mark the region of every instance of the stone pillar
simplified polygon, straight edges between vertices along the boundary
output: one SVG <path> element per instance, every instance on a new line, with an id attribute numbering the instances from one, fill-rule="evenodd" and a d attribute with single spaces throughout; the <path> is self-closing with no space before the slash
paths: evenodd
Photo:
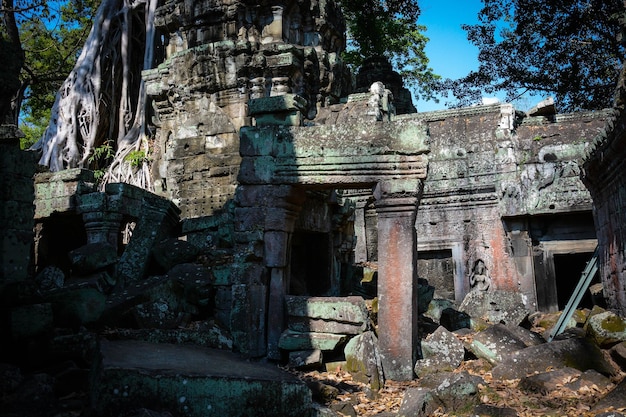
<path id="1" fill-rule="evenodd" d="M 418 334 L 417 318 L 418 314 L 417 295 L 417 242 L 415 224 L 421 180 L 379 182 L 374 193 L 378 218 L 378 294 L 379 310 L 378 314 L 379 346 L 383 368 L 386 378 L 399 381 L 410 380 L 414 377 L 413 367 L 417 358 Z"/>
<path id="2" fill-rule="evenodd" d="M 77 212 L 81 214 L 86 232 L 88 244 L 94 243 L 107 242 L 117 250 L 122 219 L 123 217 L 121 213 L 115 212 L 108 210 L 108 197 L 105 193 L 97 192 L 85 194 L 79 194 L 76 196 L 77 206 Z"/>
<path id="3" fill-rule="evenodd" d="M 286 327 L 285 297 L 289 289 L 291 240 L 296 219 L 301 207 L 304 197 L 297 192 L 293 201 L 293 196 L 286 196 L 275 201 L 275 207 L 268 209 L 265 223 L 264 242 L 264 265 L 270 269 L 267 339 L 267 354 L 268 358 L 276 360 L 282 359 L 278 345 L 281 334 Z"/>

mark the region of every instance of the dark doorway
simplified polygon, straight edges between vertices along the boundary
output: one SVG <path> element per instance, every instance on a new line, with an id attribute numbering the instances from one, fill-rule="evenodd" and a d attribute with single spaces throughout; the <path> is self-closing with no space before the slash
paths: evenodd
<path id="1" fill-rule="evenodd" d="M 591 258 L 593 253 L 583 252 L 585 253 L 565 254 L 554 254 L 554 265 L 557 293 L 558 306 L 559 310 L 563 310 L 567 304 L 581 278 L 582 273 L 587 263 Z M 577 308 L 589 308 L 593 307 L 592 297 L 587 289 L 584 294 Z M 593 283 L 599 282 L 596 274 L 592 282 Z"/>
<path id="2" fill-rule="evenodd" d="M 418 252 L 417 269 L 419 277 L 427 280 L 430 285 L 435 287 L 435 297 L 438 298 L 453 300 L 455 299 L 454 278 L 454 264 L 452 254 L 452 250 L 447 250 L 420 251 Z"/>
<path id="3" fill-rule="evenodd" d="M 331 288 L 331 259 L 329 235 L 325 233 L 309 232 L 301 232 L 295 232 L 292 237 L 291 254 L 291 273 L 289 290 L 289 294 L 294 295 L 299 295 L 320 296 L 327 295 Z"/>

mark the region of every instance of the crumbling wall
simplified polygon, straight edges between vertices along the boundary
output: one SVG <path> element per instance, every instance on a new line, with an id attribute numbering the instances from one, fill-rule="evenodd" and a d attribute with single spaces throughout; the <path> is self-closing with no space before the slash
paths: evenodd
<path id="1" fill-rule="evenodd" d="M 35 172 L 36 160 L 32 154 L 19 151 L 19 139 L 22 134 L 15 126 L 3 125 L 0 128 L 0 285 L 10 282 L 26 280 L 29 276 L 32 244 L 33 239 L 34 189 L 32 178 Z"/>
<path id="2" fill-rule="evenodd" d="M 172 199 L 182 208 L 182 218 L 207 216 L 222 208 L 234 195 L 241 160 L 239 154 L 239 128 L 253 124 L 248 103 L 250 99 L 295 94 L 300 98 L 301 113 L 300 120 L 314 118 L 319 108 L 338 102 L 350 86 L 350 77 L 339 56 L 345 45 L 345 21 L 333 1 L 284 1 L 271 3 L 246 1 L 205 1 L 192 3 L 180 0 L 170 0 L 158 8 L 155 24 L 165 39 L 165 61 L 155 69 L 144 72 L 148 93 L 155 105 L 158 144 L 156 150 L 153 176 L 159 192 Z"/>
<path id="3" fill-rule="evenodd" d="M 418 247 L 422 268 L 419 276 L 428 279 L 428 273 L 446 273 L 446 279 L 438 296 L 461 301 L 471 289 L 517 291 L 525 295 L 529 308 L 551 311 L 558 309 L 556 281 L 552 256 L 566 252 L 593 252 L 595 237 L 590 215 L 592 199 L 579 179 L 581 160 L 589 141 L 601 129 L 608 112 L 593 112 L 558 115 L 553 110 L 528 114 L 515 110 L 509 103 L 421 114 L 428 123 L 431 141 L 430 168 L 417 218 Z"/>
<path id="4" fill-rule="evenodd" d="M 593 215 L 598 236 L 599 258 L 599 268 L 605 296 L 609 307 L 619 312 L 623 315 L 626 311 L 626 253 L 624 225 L 625 225 L 624 208 L 626 204 L 626 166 L 625 162 L 626 152 L 626 114 L 623 103 L 626 96 L 626 89 L 623 75 L 617 89 L 615 108 L 611 118 L 607 122 L 604 130 L 595 137 L 585 156 L 583 181 L 593 197 L 594 207 Z"/>

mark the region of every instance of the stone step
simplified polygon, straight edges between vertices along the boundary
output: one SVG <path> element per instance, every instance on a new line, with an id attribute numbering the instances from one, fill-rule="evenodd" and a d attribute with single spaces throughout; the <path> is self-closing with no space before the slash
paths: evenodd
<path id="1" fill-rule="evenodd" d="M 251 362 L 232 352 L 189 345 L 159 344 L 133 340 L 122 340 L 114 341 L 102 340 L 101 345 L 102 363 L 96 372 L 92 395 L 94 399 L 94 406 L 98 415 L 117 415 L 140 408 L 170 412 L 174 417 L 249 416 L 310 416 L 312 408 L 311 391 L 301 380 L 275 366 L 265 363 Z"/>

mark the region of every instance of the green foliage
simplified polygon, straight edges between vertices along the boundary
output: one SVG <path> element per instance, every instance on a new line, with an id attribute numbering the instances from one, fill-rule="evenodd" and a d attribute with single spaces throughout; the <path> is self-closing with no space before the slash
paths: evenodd
<path id="1" fill-rule="evenodd" d="M 46 128 L 50 118 L 50 109 L 44 109 L 38 113 L 39 115 L 37 119 L 33 114 L 26 114 L 22 119 L 22 124 L 19 129 L 24 133 L 25 137 L 20 139 L 20 149 L 28 149 L 42 137 Z"/>
<path id="2" fill-rule="evenodd" d="M 559 0 L 547 2 L 540 0 L 483 0 L 484 7 L 479 14 L 479 23 L 475 25 L 464 25 L 469 40 L 479 48 L 479 69 L 458 80 L 444 80 L 440 90 L 452 92 L 457 100 L 456 105 L 469 105 L 479 101 L 483 92 L 490 94 L 499 91 L 507 92 L 507 101 L 513 101 L 522 94 L 542 96 L 553 95 L 561 111 L 591 110 L 610 107 L 623 60 L 626 56 L 624 47 L 619 38 L 621 31 L 619 19 L 625 14 L 622 0 Z"/>
<path id="3" fill-rule="evenodd" d="M 424 51 L 428 39 L 424 34 L 426 28 L 417 23 L 420 11 L 416 0 L 397 0 L 393 1 L 375 0 L 339 0 L 347 22 L 348 30 L 348 47 L 343 59 L 354 68 L 358 68 L 366 58 L 381 56 L 388 58 L 417 96 L 426 99 L 434 99 L 434 89 L 439 79 L 428 66 L 429 61 Z"/>
<path id="4" fill-rule="evenodd" d="M 90 166 L 94 173 L 94 176 L 97 182 L 100 182 L 104 176 L 107 168 L 111 162 L 115 155 L 115 151 L 112 140 L 107 140 L 100 146 L 93 149 L 92 153 L 88 159 Z"/>
<path id="5" fill-rule="evenodd" d="M 139 168 L 142 164 L 150 161 L 150 159 L 147 155 L 145 151 L 134 150 L 128 153 L 124 159 L 125 161 L 129 162 L 132 167 Z"/>
<path id="6" fill-rule="evenodd" d="M 18 104 L 21 110 L 20 127 L 24 131 L 32 128 L 37 131 L 46 126 L 57 91 L 73 67 L 91 27 L 92 18 L 99 3 L 99 0 L 63 0 L 56 2 L 48 2 L 41 0 L 16 0 L 14 13 L 18 26 L 25 59 L 19 75 L 22 97 Z M 31 126 L 25 128 L 25 124 Z"/>

